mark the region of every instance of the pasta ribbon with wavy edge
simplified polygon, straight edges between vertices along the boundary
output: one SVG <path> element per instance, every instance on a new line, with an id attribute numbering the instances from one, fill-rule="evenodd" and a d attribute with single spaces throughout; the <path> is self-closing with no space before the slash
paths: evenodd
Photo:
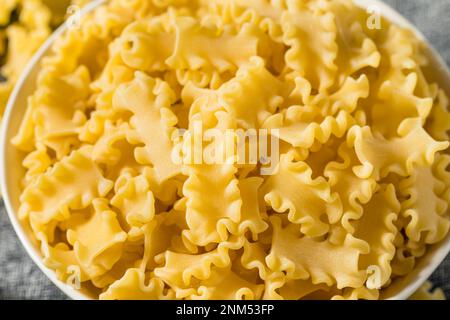
<path id="1" fill-rule="evenodd" d="M 67 231 L 67 240 L 73 247 L 74 252 L 84 271 L 92 278 L 99 276 L 107 272 L 121 257 L 123 244 L 127 238 L 127 234 L 122 229 L 117 219 L 116 213 L 111 210 L 108 205 L 108 200 L 104 199 L 94 199 L 93 204 L 94 211 L 91 217 L 84 223 L 78 225 Z"/>
<path id="2" fill-rule="evenodd" d="M 79 268 L 79 278 L 80 282 L 83 282 L 89 280 L 88 276 L 83 270 L 76 256 L 74 251 L 69 247 L 67 243 L 60 242 L 53 246 L 49 245 L 46 235 L 42 233 L 39 233 L 36 235 L 40 242 L 41 250 L 43 257 L 43 261 L 46 266 L 51 269 L 55 270 L 56 275 L 59 280 L 66 281 L 70 275 L 70 270 L 74 268 Z"/>
<path id="3" fill-rule="evenodd" d="M 327 142 L 332 135 L 339 137 L 344 136 L 346 132 L 355 122 L 351 115 L 345 111 L 341 111 L 336 117 L 330 116 L 323 118 L 315 107 L 301 106 L 292 106 L 279 113 L 275 114 L 266 119 L 262 127 L 270 129 L 279 129 L 272 134 L 280 139 L 289 143 L 293 146 L 305 149 L 311 148 L 316 141 L 323 144 Z"/>
<path id="4" fill-rule="evenodd" d="M 309 295 L 318 291 L 328 292 L 331 289 L 327 285 L 323 284 L 314 284 L 309 280 L 296 280 L 292 279 L 285 282 L 287 283 L 279 289 L 280 295 L 283 299 L 290 300 L 299 300 L 308 296 Z"/>
<path id="5" fill-rule="evenodd" d="M 266 214 L 264 211 L 265 208 L 260 206 L 258 195 L 258 191 L 263 183 L 263 178 L 255 177 L 251 177 L 249 178 L 238 180 L 238 185 L 240 196 L 242 200 L 240 221 L 237 223 L 231 223 L 231 219 L 223 222 L 227 224 L 227 228 L 231 234 L 244 236 L 248 230 L 251 233 L 253 240 L 257 241 L 258 234 L 263 232 L 268 228 L 268 224 L 265 222 Z"/>
<path id="6" fill-rule="evenodd" d="M 215 71 L 221 73 L 229 71 L 234 71 L 251 57 L 258 55 L 258 30 L 252 24 L 246 24 L 237 34 L 230 28 L 219 29 L 215 27 L 200 24 L 198 20 L 192 17 L 172 14 L 162 16 L 150 21 L 140 21 L 136 22 L 125 29 L 122 40 L 124 48 L 121 54 L 126 64 L 134 68 L 145 71 L 188 70 L 202 70 L 206 72 Z M 144 51 L 146 59 L 141 58 Z M 152 52 L 152 56 L 148 56 L 147 52 Z"/>
<path id="7" fill-rule="evenodd" d="M 336 36 L 337 32 L 334 20 L 334 15 L 330 12 L 324 13 L 317 10 L 292 10 L 293 12 L 286 11 L 282 14 L 281 21 L 283 32 L 283 41 L 290 48 L 286 53 L 285 60 L 288 67 L 293 70 L 300 72 L 300 75 L 310 80 L 312 87 L 320 92 L 323 92 L 330 88 L 334 83 L 338 69 L 335 62 L 337 56 L 338 48 L 336 41 Z M 307 61 L 317 61 L 313 64 Z"/>
<path id="8" fill-rule="evenodd" d="M 448 110 L 448 98 L 443 90 L 439 90 L 438 96 L 431 111 L 430 115 L 425 126 L 426 129 L 434 139 L 443 140 L 449 140 L 449 136 L 448 131 L 450 131 L 450 114 Z"/>
<path id="9" fill-rule="evenodd" d="M 315 107 L 322 117 L 333 116 L 342 111 L 345 111 L 351 114 L 357 110 L 360 100 L 367 98 L 370 92 L 370 86 L 368 77 L 364 74 L 355 79 L 351 77 L 347 77 L 343 83 L 333 93 L 329 94 L 322 93 L 312 94 L 312 87 L 309 81 L 303 77 L 299 76 L 297 72 L 293 72 L 285 77 L 291 88 L 286 103 L 288 105 L 298 105 L 302 106 Z"/>
<path id="10" fill-rule="evenodd" d="M 180 173 L 180 167 L 173 162 L 171 158 L 172 146 L 171 135 L 178 120 L 169 108 L 174 101 L 174 93 L 166 83 L 158 79 L 156 80 L 141 72 L 136 72 L 134 81 L 119 86 L 114 96 L 113 105 L 116 110 L 128 110 L 132 112 L 133 116 L 130 121 L 132 127 L 136 130 L 135 135 L 128 137 L 131 142 L 144 143 L 146 147 L 139 147 L 135 149 L 135 157 L 138 162 L 144 164 L 152 164 L 155 170 L 158 181 L 162 182 Z"/>
<path id="11" fill-rule="evenodd" d="M 381 185 L 381 188 L 364 207 L 364 215 L 358 220 L 352 223 L 355 229 L 354 236 L 370 244 L 370 253 L 361 255 L 359 265 L 361 268 L 369 270 L 373 266 L 378 266 L 380 273 L 369 275 L 366 285 L 369 289 L 380 289 L 390 280 L 391 274 L 391 268 L 390 264 L 395 254 L 396 249 L 394 244 L 394 240 L 398 231 L 394 223 L 397 219 L 400 209 L 400 203 L 397 199 L 394 186 L 392 184 L 385 186 Z"/>
<path id="12" fill-rule="evenodd" d="M 353 220 L 358 220 L 365 215 L 363 205 L 368 203 L 371 199 L 373 194 L 377 188 L 377 184 L 375 180 L 370 178 L 364 179 L 357 177 L 352 169 L 358 162 L 355 152 L 343 142 L 338 149 L 338 154 L 343 160 L 343 162 L 332 161 L 327 164 L 324 171 L 324 175 L 328 180 L 332 191 L 339 194 L 343 207 L 343 211 L 341 223 L 347 232 L 354 234 L 355 230 L 351 222 Z"/>
<path id="13" fill-rule="evenodd" d="M 367 300 L 375 300 L 379 299 L 379 294 L 378 290 L 374 289 L 369 289 L 365 287 L 361 287 L 359 288 L 345 288 L 343 291 L 342 295 L 336 295 L 331 298 L 333 300 L 362 300 L 360 299 Z"/>
<path id="14" fill-rule="evenodd" d="M 303 233 L 312 237 L 324 235 L 329 229 L 329 225 L 321 220 L 322 215 L 326 215 L 329 223 L 336 223 L 341 218 L 342 212 L 342 204 L 338 194 L 331 192 L 330 185 L 322 176 L 315 179 L 311 179 L 312 171 L 306 163 L 302 162 L 294 162 L 291 156 L 287 155 L 281 155 L 279 166 L 276 174 L 269 176 L 262 187 L 261 192 L 267 204 L 279 213 L 288 212 L 288 218 L 291 222 L 300 226 L 299 230 Z"/>
<path id="15" fill-rule="evenodd" d="M 6 33 L 8 44 L 5 63 L 1 68 L 1 73 L 8 79 L 7 83 L 13 85 L 15 83 L 33 55 L 51 34 L 51 13 L 45 4 L 40 1 L 2 1 L 2 9 L 0 14 L 5 16 L 0 17 L 0 25 L 6 25 Z M 20 20 L 15 23 L 9 24 L 11 15 L 14 10 L 17 10 Z M 4 105 L 0 105 L 0 110 L 4 110 Z M 1 88 L 4 84 L 0 84 Z"/>
<path id="16" fill-rule="evenodd" d="M 406 176 L 412 173 L 414 165 L 430 165 L 434 162 L 435 154 L 439 151 L 445 150 L 449 147 L 449 142 L 437 142 L 424 130 L 421 124 L 421 119 L 416 118 L 414 119 L 407 119 L 403 121 L 398 130 L 400 137 L 398 138 L 387 139 L 376 133 L 372 133 L 371 128 L 367 126 L 362 128 L 356 125 L 350 129 L 347 136 L 347 141 L 349 145 L 355 148 L 358 158 L 362 164 L 361 166 L 355 166 L 353 170 L 358 177 L 363 178 L 367 178 L 372 177 L 377 180 L 386 176 L 390 173 L 395 173 L 401 176 Z"/>
<path id="17" fill-rule="evenodd" d="M 306 280 L 310 278 L 314 284 L 326 283 L 329 287 L 336 283 L 338 290 L 347 287 L 357 288 L 362 287 L 366 279 L 365 271 L 359 269 L 358 262 L 361 255 L 369 253 L 369 244 L 348 234 L 341 245 L 336 245 L 331 243 L 327 240 L 320 241 L 306 236 L 302 237 L 297 227 L 292 223 L 283 229 L 280 217 L 271 216 L 270 219 L 273 229 L 273 236 L 272 247 L 270 253 L 266 258 L 267 264 L 271 270 L 285 272 L 289 279 L 297 279 Z"/>
<path id="18" fill-rule="evenodd" d="M 90 155 L 93 149 L 87 146 L 72 152 L 70 156 L 64 158 L 26 187 L 20 198 L 22 203 L 19 209 L 19 218 L 24 219 L 29 218 L 36 233 L 40 228 L 53 221 L 62 221 L 66 219 L 70 216 L 70 209 L 82 209 L 88 207 L 95 198 L 106 196 L 113 186 L 113 182 L 104 178 L 100 170 L 92 161 Z M 52 241 L 52 235 L 47 235 L 50 241 Z"/>
<path id="19" fill-rule="evenodd" d="M 195 285 L 196 281 L 193 279 L 202 280 L 210 279 L 213 267 L 221 268 L 225 268 L 230 266 L 232 262 L 230 256 L 230 251 L 238 250 L 243 247 L 244 239 L 241 237 L 232 237 L 228 241 L 224 241 L 218 244 L 217 248 L 211 251 L 199 255 L 184 254 L 168 251 L 155 257 L 156 262 L 165 266 L 154 269 L 154 275 L 160 278 L 172 288 L 177 288 L 176 292 L 177 298 L 182 298 L 190 296 L 197 293 L 197 289 Z"/>
<path id="20" fill-rule="evenodd" d="M 241 215 L 242 201 L 238 184 L 238 180 L 234 177 L 237 170 L 232 164 L 226 164 L 222 165 L 208 165 L 186 166 L 183 171 L 189 177 L 183 186 L 183 193 L 187 200 L 186 219 L 189 229 L 182 232 L 192 242 L 197 245 L 203 246 L 213 242 L 218 243 L 225 241 L 228 237 L 228 231 L 227 226 L 241 223 Z M 217 177 L 211 180 L 210 177 Z"/>
<path id="21" fill-rule="evenodd" d="M 219 17 L 219 21 L 225 23 L 232 23 L 237 24 L 241 27 L 247 23 L 257 26 L 269 35 L 271 39 L 278 43 L 282 43 L 282 32 L 280 23 L 283 10 L 285 9 L 283 1 L 251 0 L 221 0 L 208 3 L 210 4 L 205 19 L 213 19 Z"/>
<path id="22" fill-rule="evenodd" d="M 280 273 L 271 271 L 267 265 L 265 259 L 267 254 L 261 244 L 258 243 L 244 242 L 244 250 L 241 258 L 241 262 L 244 268 L 251 270 L 252 269 L 257 269 L 260 278 L 265 281 L 266 292 L 265 297 L 269 299 L 280 299 L 297 300 L 317 290 L 328 290 L 327 286 L 323 284 L 315 285 L 308 280 L 286 280 L 284 276 Z"/>
<path id="23" fill-rule="evenodd" d="M 378 68 L 381 61 L 381 57 L 376 44 L 365 32 L 365 28 L 367 23 L 367 17 L 363 10 L 352 10 L 354 4 L 350 1 L 344 0 L 326 2 L 327 9 L 334 14 L 337 31 L 336 41 L 339 48 L 336 59 L 336 65 L 340 67 L 338 69 L 339 76 L 338 83 L 342 82 L 345 78 L 367 67 Z"/>
<path id="24" fill-rule="evenodd" d="M 92 153 L 92 157 L 95 162 L 100 164 L 104 164 L 110 167 L 116 166 L 123 156 L 123 152 L 118 148 L 114 146 L 121 140 L 126 140 L 127 133 L 130 129 L 129 125 L 126 122 L 119 126 L 114 126 L 110 120 L 106 120 L 104 124 L 104 132 L 102 136 L 95 142 Z"/>
<path id="25" fill-rule="evenodd" d="M 420 98 L 414 95 L 414 91 L 417 85 L 417 73 L 411 73 L 405 77 L 404 82 L 393 82 L 389 80 L 382 83 L 378 91 L 376 101 L 371 108 L 371 121 L 373 130 L 382 134 L 387 138 L 397 136 L 397 131 L 402 121 L 407 118 L 420 118 L 424 124 L 432 108 L 433 102 L 433 98 Z"/>
<path id="26" fill-rule="evenodd" d="M 264 60 L 259 57 L 251 57 L 248 63 L 242 65 L 236 74 L 235 78 L 224 84 L 218 91 L 219 101 L 230 115 L 232 117 L 236 119 L 239 126 L 246 129 L 251 128 L 259 128 L 266 118 L 274 113 L 281 105 L 283 101 L 282 92 L 283 87 L 281 82 L 268 71 L 265 67 Z"/>
<path id="27" fill-rule="evenodd" d="M 52 164 L 52 160 L 47 152 L 47 148 L 42 144 L 38 144 L 35 150 L 27 155 L 23 160 L 22 165 L 27 168 L 27 172 L 25 176 L 25 183 L 29 184 L 41 175 L 45 173 Z"/>
<path id="28" fill-rule="evenodd" d="M 244 279 L 229 268 L 212 270 L 210 277 L 206 280 L 204 280 L 197 290 L 198 293 L 191 296 L 190 298 L 194 300 L 256 300 L 261 298 L 264 290 L 264 284 L 255 284 Z"/>
<path id="29" fill-rule="evenodd" d="M 87 119 L 83 112 L 86 107 L 84 102 L 87 98 L 90 92 L 89 88 L 90 78 L 87 68 L 83 67 L 79 67 L 73 74 L 62 76 L 57 75 L 51 71 L 47 72 L 42 72 L 39 76 L 39 81 L 45 85 L 32 96 L 26 115 L 24 119 L 24 123 L 31 122 L 35 127 L 35 131 L 23 130 L 20 131 L 13 141 L 16 146 L 24 150 L 28 151 L 31 146 L 29 142 L 30 135 L 34 137 L 35 141 L 42 143 L 51 148 L 57 153 L 58 160 L 69 153 L 70 143 L 77 140 L 76 137 L 80 128 Z M 65 105 L 65 108 L 61 108 L 60 105 Z M 67 137 L 71 138 L 70 142 Z"/>
<path id="30" fill-rule="evenodd" d="M 412 271 L 417 260 L 427 252 L 427 246 L 448 233 L 448 216 L 443 214 L 449 202 L 450 174 L 446 171 L 449 156 L 439 153 L 448 147 L 448 139 L 447 98 L 437 84 L 430 84 L 420 41 L 409 32 L 384 20 L 381 30 L 369 30 L 366 13 L 347 0 L 286 1 L 282 0 L 131 0 L 113 0 L 83 18 L 79 28 L 73 28 L 59 38 L 43 64 L 35 92 L 30 99 L 15 143 L 25 154 L 21 213 L 41 244 L 44 261 L 64 281 L 80 280 L 83 288 L 106 299 L 376 299 L 383 296 L 383 288 Z M 6 57 L 2 73 L 8 80 L 0 85 L 0 108 L 4 103 L 32 47 L 42 40 L 50 25 L 62 21 L 63 5 L 52 3 L 47 11 L 40 0 L 18 0 L 8 3 L 12 8 L 27 2 L 19 20 L 0 35 L 11 40 Z M 199 150 L 189 144 L 198 120 L 204 130 L 269 129 L 272 135 L 279 129 L 281 162 L 275 175 L 260 178 L 260 164 L 234 164 L 239 156 L 221 140 L 217 151 L 212 143 L 203 143 Z M 175 163 L 171 157 L 180 148 L 185 160 L 198 152 L 210 156 L 227 150 L 223 164 Z M 225 142 L 240 143 L 237 133 Z M 27 44 L 23 39 L 32 33 L 36 36 Z M 190 135 L 177 135 L 185 128 Z M 422 191 L 423 200 L 413 195 Z M 422 210 L 425 201 L 431 205 Z"/>
<path id="31" fill-rule="evenodd" d="M 148 270 L 154 270 L 159 264 L 155 262 L 155 257 L 175 248 L 173 234 L 180 234 L 182 230 L 180 226 L 169 222 L 170 216 L 174 214 L 173 209 L 169 212 L 164 212 L 155 216 L 154 222 L 152 221 L 146 228 L 142 228 L 145 236 L 145 240 L 144 255 L 142 265 Z"/>
<path id="32" fill-rule="evenodd" d="M 173 291 L 165 292 L 164 282 L 160 279 L 150 276 L 150 281 L 146 281 L 147 276 L 141 269 L 135 268 L 131 268 L 126 271 L 125 275 L 109 286 L 109 288 L 98 297 L 102 300 L 164 300 L 173 299 Z"/>
<path id="33" fill-rule="evenodd" d="M 127 177 L 123 176 L 117 180 L 115 186 L 115 193 L 110 203 L 121 211 L 125 216 L 126 220 L 130 226 L 141 226 L 151 221 L 155 214 L 155 200 L 149 184 L 145 176 L 138 176 L 130 179 Z"/>
<path id="34" fill-rule="evenodd" d="M 448 208 L 450 177 L 446 170 L 446 168 L 450 162 L 450 157 L 447 155 L 439 155 L 436 159 L 432 167 L 424 166 L 415 166 L 410 176 L 400 183 L 400 191 L 407 199 L 402 202 L 402 216 L 411 218 L 405 229 L 407 236 L 414 241 L 419 241 L 423 240 L 428 244 L 436 243 L 445 237 L 450 227 L 450 219 L 446 213 Z"/>

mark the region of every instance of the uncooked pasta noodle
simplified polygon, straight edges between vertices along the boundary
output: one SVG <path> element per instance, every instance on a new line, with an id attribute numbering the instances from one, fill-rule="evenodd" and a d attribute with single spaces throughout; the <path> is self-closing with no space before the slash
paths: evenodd
<path id="1" fill-rule="evenodd" d="M 61 281 L 77 280 L 101 299 L 376 299 L 393 281 L 410 273 L 429 246 L 445 239 L 450 225 L 448 213 L 450 177 L 447 171 L 450 121 L 447 96 L 423 71 L 428 62 L 423 52 L 423 44 L 409 31 L 383 20 L 379 29 L 368 26 L 368 14 L 348 0 L 147 0 L 112 0 L 84 18 L 79 28 L 72 28 L 55 42 L 51 54 L 43 60 L 35 92 L 31 95 L 23 121 L 12 143 L 25 154 L 19 215 L 40 242 L 45 265 L 54 270 Z M 275 142 L 258 161 L 244 161 L 233 147 L 238 143 L 251 150 L 251 139 L 238 138 L 236 132 L 261 132 L 260 141 Z M 223 139 L 204 139 L 200 145 L 190 143 L 198 137 L 197 124 L 204 133 L 232 133 Z M 195 161 L 196 155 L 212 151 L 212 155 L 226 154 L 222 162 Z M 263 172 L 268 160 L 275 166 L 270 172 Z M 178 152 L 183 161 L 174 161 Z M 261 142 L 257 152 L 265 151 Z"/>

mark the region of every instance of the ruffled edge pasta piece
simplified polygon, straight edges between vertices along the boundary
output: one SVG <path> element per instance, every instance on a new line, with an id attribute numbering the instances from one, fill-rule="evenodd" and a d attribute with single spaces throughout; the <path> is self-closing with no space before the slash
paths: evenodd
<path id="1" fill-rule="evenodd" d="M 362 164 L 361 166 L 354 166 L 354 172 L 361 178 L 367 178 L 372 177 L 377 180 L 386 176 L 391 172 L 399 174 L 401 176 L 406 176 L 412 173 L 414 165 L 431 165 L 434 161 L 437 152 L 447 149 L 450 143 L 446 141 L 439 142 L 434 140 L 423 128 L 421 118 L 405 119 L 400 126 L 398 131 L 400 138 L 387 139 L 378 134 L 373 134 L 369 126 L 363 127 L 355 126 L 350 129 L 347 136 L 347 142 L 350 146 L 355 148 L 358 157 Z"/>
<path id="2" fill-rule="evenodd" d="M 402 216 L 411 218 L 405 229 L 407 236 L 415 242 L 424 240 L 426 244 L 433 244 L 443 239 L 446 235 L 450 227 L 450 219 L 446 213 L 450 199 L 450 194 L 449 190 L 450 180 L 449 174 L 446 169 L 450 162 L 450 157 L 447 155 L 439 155 L 436 159 L 432 167 L 426 167 L 416 166 L 409 177 L 403 180 L 400 184 L 400 191 L 407 199 L 402 202 Z"/>
<path id="3" fill-rule="evenodd" d="M 142 270 L 137 268 L 131 268 L 126 271 L 123 277 L 110 285 L 106 291 L 99 295 L 100 300 L 164 300 L 173 299 L 174 295 L 172 291 L 167 291 L 166 293 L 164 282 L 160 279 L 151 277 L 147 284 L 146 281 L 146 276 Z"/>
<path id="4" fill-rule="evenodd" d="M 353 222 L 355 231 L 354 236 L 366 242 L 370 245 L 370 253 L 361 255 L 359 263 L 359 266 L 367 270 L 369 275 L 366 284 L 367 288 L 379 290 L 390 281 L 392 271 L 391 266 L 391 262 L 394 257 L 396 250 L 394 243 L 395 238 L 398 231 L 394 223 L 396 221 L 400 211 L 400 203 L 396 196 L 396 191 L 394 185 L 381 186 L 381 187 L 368 203 L 364 205 L 364 213 L 361 218 Z"/>
<path id="5" fill-rule="evenodd" d="M 80 209 L 88 207 L 94 198 L 106 196 L 113 187 L 113 182 L 104 178 L 100 170 L 90 158 L 92 148 L 88 146 L 71 153 L 71 155 L 64 158 L 39 177 L 22 192 L 21 199 L 22 204 L 19 209 L 19 217 L 22 219 L 29 217 L 34 225 L 39 228 L 39 225 L 48 223 L 51 219 L 55 219 L 59 221 L 65 220 L 70 214 L 69 209 Z"/>
<path id="6" fill-rule="evenodd" d="M 329 184 L 322 176 L 312 180 L 312 171 L 306 163 L 301 161 L 297 162 L 293 161 L 292 155 L 285 154 L 281 156 L 277 172 L 266 180 L 260 191 L 267 204 L 277 212 L 280 213 L 288 212 L 288 220 L 295 224 L 300 225 L 299 230 L 303 233 L 309 236 L 320 236 L 325 234 L 329 230 L 329 226 L 320 219 L 322 215 L 326 215 L 330 223 L 336 223 L 341 218 L 342 212 L 342 205 L 338 193 L 332 193 Z"/>
<path id="7" fill-rule="evenodd" d="M 273 238 L 271 252 L 266 258 L 267 264 L 272 271 L 279 272 L 285 272 L 289 279 L 301 279 L 305 280 L 311 278 L 313 284 L 325 283 L 329 286 L 336 284 L 338 289 L 348 287 L 357 288 L 362 287 L 366 279 L 366 272 L 359 269 L 358 262 L 361 254 L 367 254 L 369 251 L 369 245 L 365 242 L 357 239 L 351 235 L 347 234 L 344 241 L 341 245 L 336 245 L 331 243 L 327 240 L 320 241 L 306 236 L 302 237 L 296 226 L 291 224 L 283 229 L 280 217 L 273 216 L 269 218 L 273 228 Z"/>

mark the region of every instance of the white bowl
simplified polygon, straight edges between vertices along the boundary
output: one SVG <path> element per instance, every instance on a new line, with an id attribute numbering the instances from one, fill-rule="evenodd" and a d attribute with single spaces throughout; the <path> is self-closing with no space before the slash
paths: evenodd
<path id="1" fill-rule="evenodd" d="M 56 277 L 55 272 L 46 267 L 43 263 L 39 245 L 36 239 L 30 235 L 30 230 L 18 220 L 17 213 L 19 206 L 19 196 L 21 192 L 18 178 L 23 176 L 25 172 L 21 165 L 24 155 L 11 145 L 10 141 L 17 132 L 27 105 L 27 97 L 34 91 L 36 78 L 40 67 L 39 60 L 48 53 L 55 39 L 61 35 L 67 28 L 67 24 L 63 24 L 45 43 L 31 60 L 13 90 L 4 115 L 0 141 L 0 183 L 6 209 L 15 231 L 30 257 L 48 278 L 69 297 L 73 299 L 94 299 L 90 292 L 84 289 L 78 290 L 60 281 Z M 443 241 L 430 247 L 425 255 L 419 259 L 413 272 L 408 275 L 393 282 L 390 287 L 382 292 L 382 298 L 400 300 L 409 298 L 428 278 L 446 257 L 450 250 L 450 233 Z M 375 6 L 379 9 L 381 14 L 390 21 L 413 31 L 418 38 L 427 44 L 426 53 L 431 61 L 429 71 L 425 70 L 428 79 L 437 82 L 446 93 L 450 96 L 450 71 L 445 63 L 433 47 L 428 43 L 423 34 L 396 11 L 384 3 L 378 0 L 353 0 L 357 5 L 363 8 Z M 105 2 L 104 0 L 97 0 L 82 9 L 81 15 L 85 15 Z"/>

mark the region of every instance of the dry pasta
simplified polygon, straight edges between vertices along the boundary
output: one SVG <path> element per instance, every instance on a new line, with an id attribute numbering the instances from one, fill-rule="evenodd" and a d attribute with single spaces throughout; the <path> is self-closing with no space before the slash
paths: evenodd
<path id="1" fill-rule="evenodd" d="M 428 246 L 445 239 L 450 225 L 448 210 L 450 181 L 448 147 L 449 114 L 446 93 L 427 81 L 422 69 L 427 65 L 419 41 L 408 31 L 382 20 L 383 28 L 372 30 L 367 24 L 368 14 L 347 0 L 286 1 L 282 0 L 112 0 L 85 18 L 79 28 L 71 29 L 55 43 L 51 55 L 43 62 L 36 90 L 30 98 L 27 111 L 13 144 L 26 154 L 19 215 L 40 241 L 45 263 L 64 281 L 69 281 L 75 270 L 79 281 L 101 299 L 376 299 L 397 278 L 407 275 Z M 196 158 L 188 137 L 195 138 L 197 121 L 207 130 L 265 130 L 279 142 L 281 155 L 273 175 L 260 175 L 261 163 L 237 164 L 235 152 L 222 163 L 174 163 L 173 149 Z M 211 149 L 213 144 L 204 144 L 200 151 Z M 225 141 L 214 152 L 226 149 Z M 175 135 L 183 128 L 188 135 Z"/>

